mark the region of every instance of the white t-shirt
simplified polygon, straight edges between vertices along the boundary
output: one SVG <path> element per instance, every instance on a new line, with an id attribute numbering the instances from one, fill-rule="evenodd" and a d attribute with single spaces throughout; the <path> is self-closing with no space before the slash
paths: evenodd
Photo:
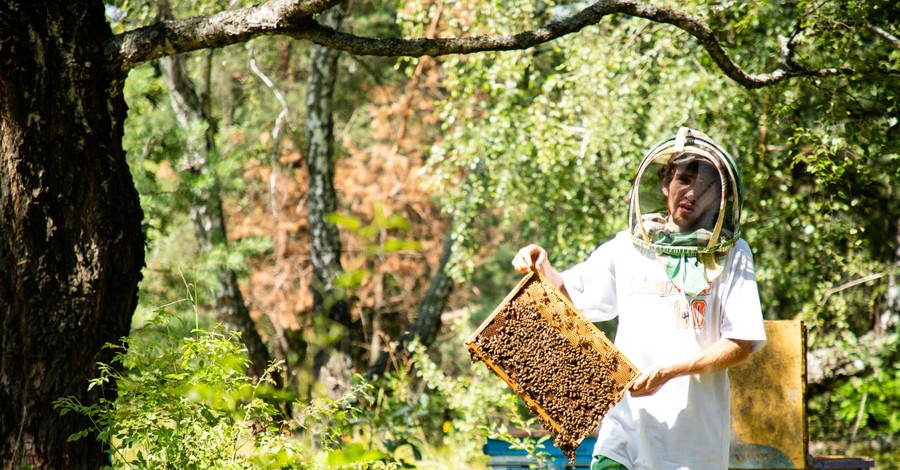
<path id="1" fill-rule="evenodd" d="M 587 260 L 561 273 L 567 290 L 575 306 L 593 322 L 620 317 L 614 344 L 640 369 L 693 358 L 721 338 L 750 340 L 754 351 L 765 345 L 765 335 L 752 257 L 748 244 L 741 238 L 731 249 L 724 264 L 725 269 L 709 290 L 693 297 L 682 294 L 669 279 L 653 251 L 635 246 L 627 232 L 621 232 L 612 240 L 598 247 Z M 730 431 L 730 401 L 727 371 L 679 377 L 668 382 L 653 395 L 634 398 L 628 394 L 603 418 L 594 452 L 620 462 L 630 469 L 667 470 L 671 469 L 718 470 L 728 468 Z"/>

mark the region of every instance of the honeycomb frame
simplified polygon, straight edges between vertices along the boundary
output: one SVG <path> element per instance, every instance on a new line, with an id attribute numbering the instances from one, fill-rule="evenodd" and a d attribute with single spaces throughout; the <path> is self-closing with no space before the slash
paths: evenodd
<path id="1" fill-rule="evenodd" d="M 594 431 L 603 417 L 624 395 L 638 374 L 638 370 L 605 335 L 579 311 L 564 294 L 554 287 L 539 273 L 533 271 L 526 275 L 465 342 L 473 361 L 481 360 L 519 396 L 545 429 L 555 436 L 556 443 L 571 460 L 580 442 Z M 529 341 L 529 327 L 536 338 L 537 343 Z M 602 393 L 581 393 L 577 390 L 598 391 Z M 534 352 L 543 346 L 545 355 Z"/>

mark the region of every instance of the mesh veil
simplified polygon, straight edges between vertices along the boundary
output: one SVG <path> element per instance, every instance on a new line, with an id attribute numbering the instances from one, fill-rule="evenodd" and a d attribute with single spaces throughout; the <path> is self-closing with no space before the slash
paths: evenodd
<path id="1" fill-rule="evenodd" d="M 734 159 L 731 155 L 706 135 L 696 130 L 682 127 L 677 134 L 658 143 L 646 154 L 636 175 L 631 194 L 629 214 L 629 223 L 633 240 L 636 244 L 651 249 L 659 254 L 698 256 L 710 267 L 705 258 L 716 265 L 714 258 L 703 254 L 712 254 L 715 258 L 724 255 L 740 236 L 740 222 L 743 203 L 743 184 Z M 715 213 L 715 223 L 708 228 L 712 233 L 694 246 L 674 246 L 657 242 L 653 235 L 653 225 L 667 216 L 666 198 L 661 191 L 666 167 L 672 162 L 680 162 L 686 159 L 696 160 L 703 164 L 707 164 L 714 183 L 718 185 L 718 207 Z"/>

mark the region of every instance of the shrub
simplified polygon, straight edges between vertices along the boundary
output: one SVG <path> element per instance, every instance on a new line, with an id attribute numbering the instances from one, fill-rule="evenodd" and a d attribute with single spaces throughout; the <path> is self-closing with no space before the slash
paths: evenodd
<path id="1" fill-rule="evenodd" d="M 184 339 L 165 334 L 160 338 L 124 338 L 120 345 L 106 344 L 117 351 L 110 364 L 99 363 L 99 376 L 89 381 L 88 388 L 116 386 L 117 400 L 101 398 L 98 403 L 84 404 L 72 397 L 59 398 L 54 404 L 62 414 L 76 412 L 91 418 L 92 426 L 71 436 L 69 440 L 78 440 L 92 434 L 109 449 L 111 468 L 218 468 L 222 469 L 351 467 L 356 468 L 398 468 L 386 455 L 341 438 L 360 412 L 360 403 L 371 403 L 371 385 L 361 380 L 340 400 L 314 400 L 305 405 L 298 401 L 293 404 L 303 410 L 296 419 L 288 419 L 283 412 L 291 397 L 273 388 L 269 377 L 276 364 L 258 381 L 246 375 L 248 357 L 238 334 L 226 332 L 219 326 L 210 331 L 195 329 Z M 298 439 L 298 435 L 313 436 L 310 444 Z"/>

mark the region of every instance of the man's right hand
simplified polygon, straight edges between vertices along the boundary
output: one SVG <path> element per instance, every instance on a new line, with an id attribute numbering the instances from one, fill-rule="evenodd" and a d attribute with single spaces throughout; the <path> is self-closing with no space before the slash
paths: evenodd
<path id="1" fill-rule="evenodd" d="M 540 271 L 545 274 L 550 266 L 547 251 L 538 245 L 532 244 L 519 250 L 514 257 L 512 261 L 513 266 L 519 273 L 526 273 L 531 270 Z"/>
<path id="2" fill-rule="evenodd" d="M 538 245 L 532 244 L 520 249 L 513 258 L 512 263 L 513 267 L 519 272 L 524 274 L 532 270 L 540 272 L 548 282 L 561 291 L 564 295 L 568 296 L 562 277 L 550 264 L 547 251 Z"/>

